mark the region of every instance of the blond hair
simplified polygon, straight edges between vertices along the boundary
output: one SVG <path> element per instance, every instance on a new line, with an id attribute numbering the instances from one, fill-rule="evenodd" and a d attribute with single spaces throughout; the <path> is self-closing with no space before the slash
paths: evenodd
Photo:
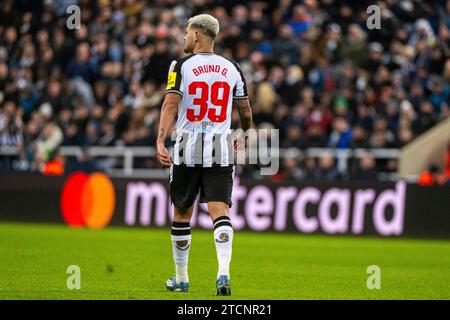
<path id="1" fill-rule="evenodd" d="M 200 30 L 205 34 L 212 38 L 213 39 L 217 38 L 216 37 L 219 32 L 219 23 L 217 19 L 212 16 L 208 14 L 201 14 L 190 18 L 187 23 L 192 27 Z"/>

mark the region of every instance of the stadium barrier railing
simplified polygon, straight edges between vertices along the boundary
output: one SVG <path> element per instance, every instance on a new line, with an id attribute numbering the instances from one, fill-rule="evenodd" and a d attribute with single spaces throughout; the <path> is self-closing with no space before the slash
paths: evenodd
<path id="1" fill-rule="evenodd" d="M 59 148 L 59 154 L 66 157 L 81 157 L 84 151 L 92 158 L 108 158 L 121 159 L 121 161 L 116 161 L 113 167 L 107 168 L 102 168 L 112 177 L 143 177 L 162 178 L 167 177 L 167 170 L 158 168 L 137 168 L 134 164 L 136 158 L 156 158 L 156 147 L 110 146 L 112 147 L 95 146 L 86 148 L 78 146 L 63 146 Z M 349 173 L 350 160 L 362 158 L 369 151 L 376 160 L 386 160 L 393 159 L 398 160 L 400 155 L 400 150 L 383 148 L 367 149 L 363 148 L 353 149 L 319 148 L 309 148 L 302 150 L 295 148 L 280 148 L 279 153 L 280 158 L 290 157 L 294 157 L 301 160 L 307 157 L 320 158 L 325 154 L 329 154 L 335 158 L 338 170 L 342 173 Z M 0 156 L 17 156 L 18 152 L 17 147 L 0 147 Z M 393 181 L 397 180 L 398 176 L 396 172 L 381 172 L 380 176 L 380 180 Z"/>

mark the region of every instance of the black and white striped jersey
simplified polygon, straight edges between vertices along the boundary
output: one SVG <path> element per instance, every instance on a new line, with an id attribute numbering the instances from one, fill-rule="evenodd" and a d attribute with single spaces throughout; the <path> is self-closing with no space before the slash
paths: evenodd
<path id="1" fill-rule="evenodd" d="M 177 165 L 208 167 L 217 165 L 227 166 L 231 163 L 232 151 L 232 144 L 230 132 L 233 99 L 248 99 L 246 81 L 238 64 L 218 55 L 211 53 L 197 53 L 173 61 L 169 70 L 166 93 L 175 93 L 182 96 L 181 102 L 178 109 L 178 116 L 176 126 L 176 138 L 173 151 L 173 162 Z"/>

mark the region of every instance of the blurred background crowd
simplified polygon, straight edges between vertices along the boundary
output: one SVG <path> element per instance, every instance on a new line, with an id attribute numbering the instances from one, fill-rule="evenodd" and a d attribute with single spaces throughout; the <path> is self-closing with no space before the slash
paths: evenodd
<path id="1" fill-rule="evenodd" d="M 175 58 L 183 56 L 183 40 L 185 23 L 190 16 L 208 11 L 220 20 L 221 31 L 216 42 L 216 53 L 239 62 L 246 78 L 256 127 L 279 128 L 281 147 L 305 149 L 313 147 L 352 148 L 400 148 L 450 114 L 450 0 L 421 1 L 411 0 L 363 1 L 315 0 L 285 0 L 266 2 L 191 0 L 187 1 L 89 0 L 2 0 L 0 4 L 0 147 L 10 146 L 19 148 L 19 157 L 0 156 L 0 170 L 41 170 L 46 163 L 58 157 L 60 146 L 154 146 L 169 64 Z M 369 150 L 348 172 L 340 172 L 331 153 L 317 158 L 285 157 L 276 180 L 290 179 L 334 180 L 343 179 L 373 180 L 380 170 L 394 172 L 398 168 L 395 160 L 378 162 Z M 68 30 L 66 8 L 74 3 L 81 8 L 81 27 L 76 30 Z M 377 4 L 381 10 L 381 29 L 367 29 L 367 6 Z M 145 168 L 159 167 L 154 158 L 137 160 L 135 166 Z M 105 161 L 102 166 L 115 166 L 114 162 Z M 238 124 L 238 117 L 234 114 L 234 124 Z M 94 161 L 92 167 L 101 165 Z"/>

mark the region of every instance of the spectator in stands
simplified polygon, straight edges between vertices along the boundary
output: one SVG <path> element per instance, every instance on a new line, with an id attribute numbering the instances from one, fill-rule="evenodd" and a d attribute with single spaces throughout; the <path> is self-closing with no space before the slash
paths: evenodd
<path id="1" fill-rule="evenodd" d="M 17 167 L 19 170 L 23 170 L 27 169 L 25 159 L 23 139 L 23 129 L 24 125 L 22 119 L 22 110 L 17 108 L 17 107 L 13 101 L 6 101 L 2 109 L 0 107 L 0 148 L 5 147 L 12 147 L 18 149 L 20 161 Z M 0 169 L 5 170 L 9 170 L 13 169 L 13 159 L 9 156 L 0 156 Z"/>
<path id="2" fill-rule="evenodd" d="M 422 134 L 424 132 L 429 129 L 436 124 L 436 116 L 434 111 L 433 106 L 430 101 L 425 101 L 421 104 L 419 113 L 417 117 L 413 123 L 412 124 L 412 128 L 415 134 L 418 135 Z"/>
<path id="3" fill-rule="evenodd" d="M 306 135 L 307 133 L 306 147 L 323 147 L 325 143 L 326 139 L 325 137 L 325 133 L 319 125 L 315 124 L 308 126 Z"/>
<path id="4" fill-rule="evenodd" d="M 416 112 L 414 111 L 414 107 L 412 103 L 411 102 L 407 100 L 403 100 L 400 104 L 400 113 L 398 123 L 399 130 L 406 128 L 411 128 L 413 122 L 416 118 Z"/>
<path id="5" fill-rule="evenodd" d="M 352 137 L 352 131 L 347 120 L 343 117 L 336 117 L 333 121 L 333 129 L 330 135 L 328 145 L 329 147 L 336 148 L 345 149 L 351 147 Z"/>
<path id="6" fill-rule="evenodd" d="M 351 178 L 352 180 L 361 181 L 371 181 L 376 180 L 377 176 L 377 173 L 375 159 L 372 153 L 368 152 L 366 152 L 360 159 L 357 167 L 353 174 L 352 173 Z"/>
<path id="7" fill-rule="evenodd" d="M 276 182 L 280 181 L 293 180 L 303 180 L 305 176 L 305 175 L 304 171 L 300 168 L 299 160 L 297 159 L 299 158 L 294 155 L 288 154 L 283 158 L 280 174 L 276 175 L 272 177 L 272 181 L 276 181 Z"/>
<path id="8" fill-rule="evenodd" d="M 90 53 L 91 48 L 88 42 L 82 42 L 77 46 L 75 59 L 70 62 L 67 68 L 67 72 L 69 79 L 81 77 L 84 81 L 92 84 L 96 80 L 98 71 L 98 66 L 91 60 Z"/>
<path id="9" fill-rule="evenodd" d="M 404 127 L 399 129 L 397 144 L 397 147 L 402 147 L 404 146 L 413 140 L 414 136 L 412 130 L 408 127 Z"/>
<path id="10" fill-rule="evenodd" d="M 38 95 L 32 87 L 31 83 L 27 80 L 21 78 L 16 81 L 17 97 L 19 105 L 24 112 L 24 119 L 27 120 L 31 114 L 37 104 L 38 100 Z"/>
<path id="11" fill-rule="evenodd" d="M 13 101 L 6 101 L 3 106 L 0 110 L 0 146 L 16 147 L 22 143 L 23 137 L 23 128 L 22 113 L 23 109 L 18 109 Z"/>
<path id="12" fill-rule="evenodd" d="M 294 33 L 297 37 L 302 35 L 310 28 L 311 24 L 311 18 L 305 6 L 301 5 L 298 5 L 293 8 L 293 15 L 291 20 L 289 24 L 292 28 Z"/>
<path id="13" fill-rule="evenodd" d="M 300 47 L 300 42 L 296 41 L 294 32 L 292 26 L 288 24 L 284 24 L 279 27 L 278 36 L 273 45 L 273 54 L 278 57 L 284 64 L 289 65 L 295 64 L 298 59 L 298 55 Z"/>
<path id="14" fill-rule="evenodd" d="M 450 97 L 450 88 L 449 84 L 446 84 L 443 79 L 439 76 L 431 76 L 429 82 L 429 88 L 431 92 L 430 101 L 433 107 L 435 114 L 439 115 L 444 107 L 446 107 L 449 105 Z"/>
<path id="15" fill-rule="evenodd" d="M 63 91 L 62 84 L 55 80 L 50 81 L 43 95 L 40 99 L 39 106 L 46 102 L 50 104 L 52 111 L 54 115 L 58 115 L 63 108 L 70 106 L 70 102 L 67 96 L 63 95 Z"/>
<path id="16" fill-rule="evenodd" d="M 36 170 L 40 170 L 45 165 L 48 160 L 54 159 L 57 149 L 63 141 L 63 135 L 62 131 L 59 127 L 55 122 L 48 122 L 44 127 L 42 132 L 38 138 L 36 142 L 34 158 L 34 161 L 31 167 Z"/>
<path id="17" fill-rule="evenodd" d="M 314 179 L 317 181 L 336 181 L 341 179 L 341 176 L 339 172 L 336 167 L 333 156 L 330 153 L 326 152 L 327 153 L 323 153 L 319 159 L 319 164 L 314 173 Z"/>
<path id="18" fill-rule="evenodd" d="M 345 37 L 338 50 L 338 56 L 340 61 L 348 60 L 353 62 L 356 66 L 360 67 L 366 62 L 367 56 L 367 35 L 365 31 L 357 24 L 353 23 L 348 26 L 347 32 L 347 36 Z"/>
<path id="19" fill-rule="evenodd" d="M 291 125 L 287 130 L 287 138 L 282 141 L 281 142 L 282 147 L 295 147 L 299 149 L 305 149 L 306 143 L 302 131 L 300 127 L 296 125 Z"/>
<path id="20" fill-rule="evenodd" d="M 351 148 L 366 148 L 370 145 L 369 144 L 367 136 L 367 132 L 362 126 L 358 125 L 357 125 L 353 127 L 352 132 L 352 139 Z"/>
<path id="21" fill-rule="evenodd" d="M 387 122 L 385 118 L 381 116 L 379 116 L 374 119 L 373 126 L 373 131 L 371 136 L 369 140 L 369 145 L 374 148 L 385 148 L 392 147 L 395 142 L 395 135 L 389 130 L 387 126 Z"/>
<path id="22" fill-rule="evenodd" d="M 304 162 L 304 170 L 305 174 L 304 179 L 307 180 L 313 180 L 316 178 L 314 177 L 317 166 L 317 162 L 315 158 L 311 157 L 305 157 Z"/>

